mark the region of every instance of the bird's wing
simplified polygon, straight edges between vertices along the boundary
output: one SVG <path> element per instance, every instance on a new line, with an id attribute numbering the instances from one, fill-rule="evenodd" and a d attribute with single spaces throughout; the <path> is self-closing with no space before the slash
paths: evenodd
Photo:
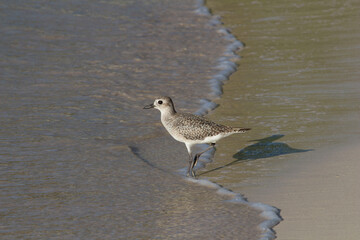
<path id="1" fill-rule="evenodd" d="M 231 130 L 231 128 L 226 126 L 215 123 L 205 118 L 198 116 L 190 114 L 179 114 L 176 119 L 176 121 L 174 125 L 179 133 L 180 132 L 185 138 L 193 140 L 198 139 L 203 139 L 208 136 L 213 136 L 219 134 L 220 132 L 229 131 Z"/>

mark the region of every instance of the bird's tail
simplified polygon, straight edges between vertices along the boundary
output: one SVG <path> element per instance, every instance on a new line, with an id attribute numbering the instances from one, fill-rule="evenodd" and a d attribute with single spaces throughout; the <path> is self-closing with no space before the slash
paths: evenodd
<path id="1" fill-rule="evenodd" d="M 252 129 L 250 128 L 233 128 L 234 132 L 237 133 L 244 133 Z"/>

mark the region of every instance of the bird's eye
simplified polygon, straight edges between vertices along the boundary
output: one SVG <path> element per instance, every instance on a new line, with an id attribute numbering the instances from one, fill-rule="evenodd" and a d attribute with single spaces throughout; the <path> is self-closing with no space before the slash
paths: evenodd
<path id="1" fill-rule="evenodd" d="M 158 103 L 159 104 L 161 105 L 163 102 L 164 101 L 159 100 Z"/>

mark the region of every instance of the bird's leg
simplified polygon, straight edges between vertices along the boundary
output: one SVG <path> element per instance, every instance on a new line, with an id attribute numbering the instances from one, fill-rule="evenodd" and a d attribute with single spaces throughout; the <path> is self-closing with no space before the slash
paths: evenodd
<path id="1" fill-rule="evenodd" d="M 191 170 L 191 175 L 189 176 L 195 177 L 195 172 L 193 170 L 194 166 L 195 167 L 198 160 L 201 155 L 211 149 L 214 148 L 215 144 L 216 143 L 211 143 L 211 146 L 206 149 L 205 150 L 201 152 L 196 154 L 194 158 L 191 162 L 189 168 L 188 173 L 188 175 Z"/>
<path id="2" fill-rule="evenodd" d="M 189 153 L 189 164 L 187 172 L 187 177 L 195 177 L 194 174 L 193 170 L 192 169 L 193 163 L 194 161 L 191 153 Z"/>
<path id="3" fill-rule="evenodd" d="M 205 150 L 201 152 L 196 154 L 194 158 L 193 168 L 195 165 L 196 165 L 197 161 L 202 154 L 213 148 L 214 148 L 215 144 L 216 143 L 211 143 L 211 146 L 206 149 Z"/>

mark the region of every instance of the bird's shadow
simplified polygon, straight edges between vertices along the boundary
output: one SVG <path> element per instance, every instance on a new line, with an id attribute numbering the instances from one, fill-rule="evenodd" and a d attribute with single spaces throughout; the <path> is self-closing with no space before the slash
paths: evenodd
<path id="1" fill-rule="evenodd" d="M 238 163 L 240 163 L 260 159 L 289 154 L 304 152 L 312 151 L 312 149 L 305 150 L 303 149 L 296 149 L 291 147 L 287 144 L 282 142 L 274 142 L 277 140 L 285 136 L 281 134 L 276 134 L 278 135 L 274 135 L 261 139 L 253 140 L 250 142 L 257 142 L 253 144 L 246 147 L 242 149 L 238 152 L 233 155 L 235 160 L 222 166 L 201 173 L 200 175 L 206 174 Z"/>

